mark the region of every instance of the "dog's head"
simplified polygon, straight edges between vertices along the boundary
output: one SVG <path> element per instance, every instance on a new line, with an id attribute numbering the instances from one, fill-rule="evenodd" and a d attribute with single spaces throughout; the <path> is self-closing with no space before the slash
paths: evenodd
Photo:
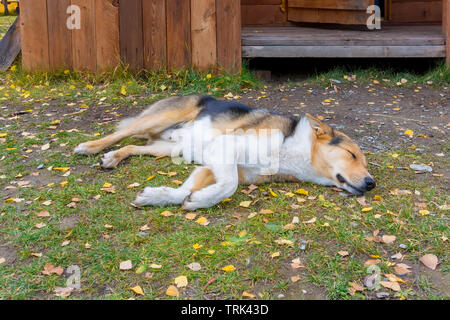
<path id="1" fill-rule="evenodd" d="M 312 165 L 319 175 L 334 181 L 336 185 L 348 191 L 353 194 L 361 195 L 375 188 L 376 184 L 374 180 L 367 170 L 367 162 L 365 157 L 358 145 L 347 136 L 339 131 L 334 130 L 329 126 L 323 123 L 318 119 L 306 114 L 312 129 L 312 142 L 311 157 Z"/>

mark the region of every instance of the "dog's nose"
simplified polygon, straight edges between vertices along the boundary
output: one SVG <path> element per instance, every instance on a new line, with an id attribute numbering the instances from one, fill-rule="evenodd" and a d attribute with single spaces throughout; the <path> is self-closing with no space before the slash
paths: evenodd
<path id="1" fill-rule="evenodd" d="M 376 186 L 376 184 L 374 180 L 370 177 L 366 177 L 364 180 L 366 190 L 369 191 L 375 188 Z"/>

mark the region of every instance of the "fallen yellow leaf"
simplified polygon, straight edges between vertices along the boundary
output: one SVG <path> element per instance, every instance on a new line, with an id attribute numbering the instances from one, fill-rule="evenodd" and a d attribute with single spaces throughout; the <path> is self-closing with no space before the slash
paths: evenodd
<path id="1" fill-rule="evenodd" d="M 186 276 L 180 276 L 176 278 L 175 279 L 175 283 L 178 288 L 185 287 L 188 285 L 188 281 Z"/>
<path id="2" fill-rule="evenodd" d="M 251 205 L 252 201 L 243 201 L 238 204 L 242 207 L 247 208 Z"/>
<path id="3" fill-rule="evenodd" d="M 133 291 L 133 292 L 139 295 L 144 295 L 144 293 L 141 287 L 139 285 L 137 286 L 136 286 L 130 289 Z"/>
<path id="4" fill-rule="evenodd" d="M 179 292 L 177 288 L 175 286 L 171 285 L 170 285 L 166 291 L 166 295 L 174 297 L 178 297 L 179 296 Z"/>
<path id="5" fill-rule="evenodd" d="M 309 196 L 309 192 L 306 190 L 302 189 L 298 189 L 295 193 L 307 196 L 308 194 Z"/>
<path id="6" fill-rule="evenodd" d="M 236 268 L 232 265 L 228 265 L 222 268 L 222 270 L 226 272 L 232 272 L 236 270 Z"/>

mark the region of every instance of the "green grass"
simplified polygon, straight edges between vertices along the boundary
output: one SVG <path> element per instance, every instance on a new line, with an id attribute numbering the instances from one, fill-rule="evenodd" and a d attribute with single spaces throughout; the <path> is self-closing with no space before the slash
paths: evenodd
<path id="1" fill-rule="evenodd" d="M 132 157 L 113 171 L 103 171 L 94 166 L 101 156 L 84 157 L 71 154 L 78 143 L 93 139 L 96 133 L 103 135 L 113 129 L 111 125 L 100 122 L 103 117 L 121 118 L 123 108 L 142 108 L 148 103 L 173 94 L 203 93 L 222 96 L 230 92 L 234 95 L 262 86 L 246 68 L 238 75 L 217 75 L 186 70 L 170 74 L 161 72 L 133 74 L 122 68 L 101 75 L 83 74 L 63 70 L 53 73 L 26 74 L 18 62 L 13 69 L 0 74 L 0 111 L 0 134 L 7 134 L 0 143 L 0 250 L 7 248 L 15 257 L 14 263 L 0 264 L 0 299 L 28 299 L 53 298 L 55 287 L 65 287 L 68 275 L 42 275 L 45 263 L 66 268 L 74 264 L 81 268 L 81 288 L 69 297 L 75 299 L 166 299 L 165 289 L 180 275 L 188 276 L 189 286 L 180 290 L 181 298 L 241 299 L 243 290 L 266 299 L 275 299 L 281 294 L 302 300 L 301 290 L 306 286 L 318 291 L 318 296 L 334 299 L 362 299 L 373 294 L 369 291 L 351 296 L 348 291 L 351 282 L 362 283 L 367 271 L 363 263 L 373 255 L 380 256 L 382 273 L 394 273 L 391 255 L 402 250 L 407 264 L 414 265 L 424 253 L 433 253 L 441 259 L 439 269 L 444 275 L 449 272 L 447 243 L 445 237 L 449 238 L 448 215 L 438 208 L 448 202 L 448 194 L 444 178 L 418 179 L 413 171 L 394 169 L 407 166 L 414 161 L 420 163 L 436 162 L 435 171 L 446 171 L 449 161 L 428 153 L 416 153 L 408 149 L 368 155 L 370 170 L 379 182 L 379 187 L 367 197 L 367 204 L 372 210 L 365 213 L 354 197 L 342 197 L 332 189 L 304 183 L 262 185 L 249 196 L 239 191 L 229 200 L 209 209 L 198 210 L 196 218 L 204 216 L 211 222 L 207 227 L 185 218 L 186 213 L 178 207 L 136 209 L 129 204 L 144 186 L 176 185 L 173 180 L 184 180 L 193 170 L 193 165 L 175 165 L 170 160 L 145 157 Z M 432 86 L 448 85 L 449 71 L 441 66 L 426 75 L 407 74 L 376 70 L 349 71 L 342 69 L 318 76 L 312 85 L 330 85 L 330 78 L 344 81 L 344 75 L 356 74 L 358 83 L 372 83 L 376 79 L 383 84 L 394 84 L 404 78 L 415 85 L 433 81 Z M 417 280 L 409 276 L 396 298 L 449 299 L 432 282 L 429 275 L 424 274 Z M 397 235 L 396 241 L 390 245 L 368 241 L 366 237 L 379 228 L 381 234 Z M 301 203 L 285 193 L 294 192 L 299 188 L 305 189 L 315 198 Z M 5 188 L 18 180 L 33 180 L 33 186 L 9 191 Z M 431 214 L 423 217 L 414 204 L 419 201 L 427 203 Z M 295 217 L 304 222 L 316 217 L 315 223 L 299 223 L 291 230 L 283 229 Z M 134 267 L 129 271 L 119 271 L 120 261 L 131 260 Z M 293 270 L 289 263 L 299 257 L 306 268 Z M 390 193 L 394 188 L 411 190 L 411 195 L 396 196 Z M 129 289 L 137 285 L 141 286 L 146 296 L 137 296 Z M 108 193 L 101 190 L 105 183 L 113 184 L 117 193 Z M 71 174 L 67 177 L 51 168 L 70 167 Z M 251 219 L 247 216 L 262 209 L 273 210 L 273 214 L 258 214 Z M 194 272 L 185 266 L 197 261 L 203 268 Z M 43 210 L 49 211 L 51 218 L 40 218 L 35 214 Z M 292 246 L 276 244 L 278 238 L 293 241 Z M 230 264 L 235 266 L 235 271 L 227 273 L 221 269 Z M 249 208 L 239 207 L 240 202 L 253 200 Z M 450 147 L 446 142 L 439 151 L 448 154 Z M 79 198 L 75 208 L 66 207 L 74 198 Z M 293 284 L 290 277 L 299 274 L 302 280 Z M 96 110 L 96 114 L 88 118 L 83 110 Z M 148 225 L 147 235 L 139 235 L 143 225 Z M 169 217 L 160 216 L 166 209 L 175 214 Z M 348 250 L 349 256 L 341 257 L 337 251 Z M 129 138 L 121 144 L 142 143 Z M 128 185 L 139 182 L 139 188 L 129 190 Z M 172 178 L 158 172 L 177 172 Z M 299 249 L 302 240 L 307 242 L 306 250 Z M 399 249 L 398 244 L 407 244 L 408 250 Z M 80 113 L 67 115 L 74 108 L 79 109 Z M 36 228 L 36 223 L 47 223 L 42 229 Z M 23 110 L 25 115 L 13 115 L 16 110 Z M 50 142 L 50 149 L 45 151 L 40 148 Z M 151 269 L 152 264 L 162 265 L 162 269 Z M 267 192 L 269 187 L 276 193 L 276 197 Z M 59 124 L 52 123 L 55 116 L 60 120 Z M 42 253 L 42 257 L 35 257 L 31 253 Z M 8 198 L 24 199 L 17 203 Z M 32 132 L 32 136 L 24 136 L 23 132 Z M 43 204 L 49 200 L 53 201 L 48 207 Z M 70 244 L 61 246 L 68 239 Z M 278 251 L 280 256 L 271 258 Z M 398 158 L 390 156 L 395 152 Z"/>
<path id="2" fill-rule="evenodd" d="M 48 177 L 42 186 L 19 189 L 14 198 L 24 198 L 24 202 L 12 203 L 5 199 L 0 210 L 0 240 L 17 252 L 16 263 L 0 267 L 0 299 L 26 299 L 51 296 L 55 287 L 64 287 L 67 276 L 45 276 L 40 273 L 47 262 L 66 268 L 74 264 L 81 267 L 82 289 L 70 297 L 76 298 L 128 299 L 136 296 L 129 288 L 139 285 L 144 289 L 146 299 L 166 299 L 165 291 L 178 275 L 187 275 L 189 286 L 180 290 L 181 296 L 201 299 L 206 296 L 225 299 L 239 299 L 244 291 L 254 293 L 260 282 L 266 285 L 257 291 L 265 298 L 274 299 L 281 293 L 298 292 L 299 288 L 289 280 L 291 276 L 301 272 L 303 279 L 324 291 L 324 295 L 331 299 L 349 299 L 348 286 L 353 281 L 361 283 L 366 273 L 364 262 L 372 255 L 380 255 L 382 272 L 392 273 L 392 254 L 399 252 L 399 243 L 408 244 L 407 261 L 417 261 L 424 253 L 434 253 L 442 259 L 441 270 L 449 270 L 447 245 L 441 238 L 448 235 L 447 216 L 437 208 L 447 202 L 445 187 L 414 180 L 415 172 L 389 169 L 388 166 L 405 166 L 413 160 L 429 163 L 429 155 L 418 156 L 410 150 L 395 150 L 400 156 L 395 159 L 390 156 L 391 152 L 368 156 L 369 162 L 378 164 L 370 168 L 381 184 L 366 200 L 373 210 L 364 214 L 354 197 L 341 197 L 331 189 L 306 183 L 261 185 L 250 197 L 238 191 L 231 199 L 212 208 L 197 210 L 197 217 L 205 216 L 211 223 L 206 227 L 184 218 L 185 212 L 178 207 L 135 209 L 130 204 L 139 190 L 145 186 L 174 185 L 173 180 L 185 180 L 194 166 L 175 165 L 168 159 L 133 157 L 111 172 L 88 167 L 98 161 L 99 156 L 82 157 L 70 154 L 73 147 L 88 138 L 81 132 L 60 132 L 51 137 L 53 131 L 40 130 L 39 139 L 22 138 L 15 133 L 37 125 L 29 124 L 24 126 L 1 128 L 8 133 L 6 145 L 0 145 L 0 158 L 5 157 L 0 172 L 9 181 L 19 174 L 35 173 L 37 164 L 44 163 L 46 167 L 71 167 L 73 171 L 69 177 L 62 177 L 63 172 L 41 170 L 40 175 Z M 414 293 L 407 298 L 442 298 L 423 277 L 419 284 L 422 290 L 418 291 L 411 279 L 402 284 L 402 295 Z M 394 245 L 385 245 L 365 239 L 377 228 L 381 234 L 397 235 Z M 293 192 L 301 187 L 317 198 L 301 203 L 299 208 L 291 208 L 298 200 L 283 193 Z M 421 216 L 414 204 L 417 199 L 414 190 L 420 191 L 433 215 Z M 33 145 L 39 156 L 23 164 L 23 150 Z M 292 231 L 283 229 L 295 216 L 303 222 L 315 217 L 317 221 L 311 224 L 299 223 Z M 290 271 L 289 263 L 298 256 L 306 268 L 298 272 Z M 38 152 L 44 138 L 55 139 L 49 152 Z M 119 271 L 119 263 L 130 259 L 134 265 L 132 271 Z M 389 193 L 395 188 L 412 190 L 412 195 L 394 196 Z M 114 185 L 117 193 L 108 193 L 101 190 L 105 182 Z M 192 262 L 201 263 L 202 270 L 195 272 L 185 267 Z M 248 214 L 269 208 L 274 214 L 259 214 L 248 220 Z M 276 239 L 290 239 L 293 246 L 277 245 Z M 237 270 L 228 274 L 220 269 L 230 263 Z M 35 216 L 42 210 L 50 211 L 50 219 Z M 238 205 L 245 200 L 255 201 L 249 209 Z M 66 207 L 74 197 L 79 199 L 74 209 Z M 140 228 L 148 224 L 147 236 L 139 236 Z M 159 214 L 167 209 L 173 212 L 172 217 L 164 217 Z M 309 244 L 304 252 L 299 249 L 301 239 Z M 136 189 L 130 189 L 126 186 L 136 182 L 142 185 Z M 349 256 L 341 257 L 337 251 L 348 250 Z M 172 178 L 158 172 L 177 172 Z M 163 265 L 161 269 L 150 269 L 151 264 Z M 35 224 L 45 222 L 45 228 L 37 229 Z M 75 224 L 62 228 L 70 220 L 76 220 Z M 39 258 L 31 256 L 32 252 L 44 254 Z M 276 193 L 276 197 L 268 193 L 269 186 Z M 281 252 L 279 257 L 271 258 L 273 252 Z M 53 201 L 49 207 L 42 204 L 47 200 Z M 66 186 L 59 185 L 60 181 L 68 181 Z M 377 194 L 383 201 L 372 199 Z M 353 298 L 364 298 L 360 293 Z M 152 174 L 154 179 L 145 181 Z M 69 245 L 61 246 L 68 239 Z M 195 250 L 194 244 L 202 246 Z M 87 242 L 92 248 L 86 249 Z"/>
<path id="3" fill-rule="evenodd" d="M 169 73 L 165 72 L 142 72 L 138 74 L 133 74 L 123 67 L 98 75 L 74 72 L 67 70 L 62 70 L 50 73 L 27 73 L 22 70 L 20 63 L 16 63 L 8 73 L 4 74 L 6 78 L 0 87 L 0 100 L 26 103 L 57 99 L 62 102 L 76 99 L 87 99 L 88 102 L 99 98 L 99 94 L 105 103 L 124 103 L 135 102 L 134 97 L 138 96 L 141 100 L 149 102 L 169 94 L 207 94 L 215 96 L 222 96 L 227 93 L 240 91 L 260 86 L 259 82 L 245 67 L 240 74 L 230 74 L 226 73 L 218 75 L 205 72 L 200 72 L 189 69 Z"/>
<path id="4" fill-rule="evenodd" d="M 0 39 L 6 33 L 12 23 L 16 20 L 17 16 L 11 15 L 7 16 L 3 15 L 0 15 Z"/>
<path id="5" fill-rule="evenodd" d="M 360 68 L 362 67 L 355 68 L 337 67 L 327 72 L 320 73 L 307 82 L 313 84 L 323 86 L 328 86 L 336 84 L 336 80 L 345 84 L 378 84 L 387 87 L 404 87 L 411 88 L 419 86 L 425 86 L 435 88 L 449 86 L 450 82 L 450 69 L 443 61 L 432 66 L 425 72 L 419 72 L 411 70 L 395 70 L 391 68 L 374 67 Z"/>

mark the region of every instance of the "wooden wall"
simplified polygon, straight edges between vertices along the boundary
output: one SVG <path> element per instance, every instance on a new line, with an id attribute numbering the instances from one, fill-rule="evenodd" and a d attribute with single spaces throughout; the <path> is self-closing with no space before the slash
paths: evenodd
<path id="1" fill-rule="evenodd" d="M 446 62 L 449 67 L 450 65 L 450 0 L 443 0 L 443 21 L 442 25 L 444 34 L 446 39 Z"/>
<path id="2" fill-rule="evenodd" d="M 21 23 L 23 54 L 23 65 L 26 70 L 50 70 L 66 68 L 96 72 L 116 67 L 122 61 L 135 71 L 145 70 L 176 69 L 191 66 L 197 69 L 206 70 L 223 68 L 233 73 L 241 71 L 241 31 L 240 0 L 21 0 Z M 65 12 L 70 4 L 79 6 L 81 10 L 81 30 L 69 30 L 65 24 L 69 15 Z"/>
<path id="3" fill-rule="evenodd" d="M 72 68 L 76 70 L 86 70 L 95 72 L 114 67 L 120 62 L 119 47 L 118 6 L 116 0 L 21 0 L 20 4 L 21 10 L 21 16 L 20 20 L 21 26 L 22 56 L 24 69 L 32 71 L 42 71 L 66 68 Z M 67 26 L 67 20 L 69 16 L 66 9 L 71 5 L 79 5 L 81 12 L 81 30 L 69 30 Z"/>
<path id="4" fill-rule="evenodd" d="M 241 6 L 242 24 L 243 26 L 264 25 L 269 25 L 273 26 L 280 25 L 284 25 L 288 24 L 285 10 L 283 11 L 281 7 L 282 3 L 286 4 L 288 0 L 283 1 L 281 0 L 241 0 Z"/>
<path id="5" fill-rule="evenodd" d="M 443 5 L 442 0 L 391 0 L 390 15 L 389 20 L 395 22 L 438 22 L 442 21 Z"/>

